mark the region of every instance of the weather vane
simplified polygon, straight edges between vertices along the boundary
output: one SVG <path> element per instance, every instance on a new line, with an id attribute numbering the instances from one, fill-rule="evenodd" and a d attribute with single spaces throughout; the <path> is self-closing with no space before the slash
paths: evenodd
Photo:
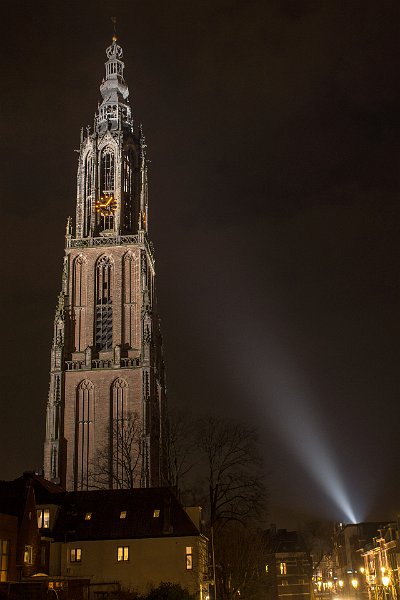
<path id="1" fill-rule="evenodd" d="M 115 41 L 117 40 L 116 29 L 116 25 L 117 19 L 115 16 L 110 18 L 113 23 L 114 30 L 113 41 Z"/>

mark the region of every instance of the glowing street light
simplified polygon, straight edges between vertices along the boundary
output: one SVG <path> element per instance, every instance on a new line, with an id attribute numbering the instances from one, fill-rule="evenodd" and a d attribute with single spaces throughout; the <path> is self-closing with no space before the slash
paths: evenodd
<path id="1" fill-rule="evenodd" d="M 390 582 L 390 577 L 388 575 L 384 575 L 383 577 L 382 575 L 382 583 L 386 589 L 389 586 Z"/>
<path id="2" fill-rule="evenodd" d="M 352 579 L 351 583 L 354 589 L 356 590 L 358 587 L 358 580 L 356 579 Z"/>

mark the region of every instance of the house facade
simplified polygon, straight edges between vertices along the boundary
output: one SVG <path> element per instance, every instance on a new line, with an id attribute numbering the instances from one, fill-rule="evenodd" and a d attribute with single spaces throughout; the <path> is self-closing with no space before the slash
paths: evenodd
<path id="1" fill-rule="evenodd" d="M 208 593 L 208 541 L 201 532 L 200 508 L 184 509 L 170 488 L 147 488 L 77 492 L 67 492 L 36 475 L 28 473 L 13 482 L 0 482 L 0 535 L 2 554 L 1 585 L 37 585 L 38 594 L 50 589 L 56 590 L 60 598 L 69 598 L 68 590 L 74 590 L 73 598 L 108 598 L 120 590 L 134 590 L 143 595 L 163 582 L 178 584 L 200 600 L 205 600 Z"/>
<path id="2" fill-rule="evenodd" d="M 273 528 L 267 532 L 266 541 L 266 562 L 267 584 L 267 592 L 269 600 L 311 600 L 312 594 L 311 577 L 312 571 L 311 558 L 305 547 L 299 534 L 295 531 L 288 531 L 284 529 L 277 529 Z"/>

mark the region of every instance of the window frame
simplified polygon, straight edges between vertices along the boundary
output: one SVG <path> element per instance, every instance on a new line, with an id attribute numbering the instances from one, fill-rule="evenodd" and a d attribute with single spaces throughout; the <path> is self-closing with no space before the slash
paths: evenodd
<path id="1" fill-rule="evenodd" d="M 120 563 L 129 562 L 130 547 L 128 546 L 118 546 L 117 549 L 117 562 Z"/>
<path id="2" fill-rule="evenodd" d="M 81 563 L 82 561 L 82 548 L 80 547 L 72 547 L 74 548 L 69 548 L 69 562 L 72 563 Z"/>
<path id="3" fill-rule="evenodd" d="M 186 546 L 185 548 L 186 566 L 186 570 L 189 571 L 193 570 L 193 546 Z"/>
<path id="4" fill-rule="evenodd" d="M 9 566 L 10 550 L 10 540 L 6 539 L 0 539 L 0 582 L 6 582 L 8 579 Z"/>
<path id="5" fill-rule="evenodd" d="M 31 545 L 25 545 L 24 548 L 24 564 L 27 565 L 32 565 L 33 563 L 33 546 Z"/>
<path id="6" fill-rule="evenodd" d="M 37 513 L 38 527 L 40 529 L 49 529 L 50 525 L 50 509 L 48 508 L 44 508 L 42 509 L 37 509 Z"/>

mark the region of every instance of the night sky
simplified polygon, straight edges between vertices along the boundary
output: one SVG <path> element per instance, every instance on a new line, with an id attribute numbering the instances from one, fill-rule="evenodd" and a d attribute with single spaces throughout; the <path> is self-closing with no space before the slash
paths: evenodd
<path id="1" fill-rule="evenodd" d="M 0 437 L 0 479 L 12 478 L 41 465 L 54 308 L 60 287 L 66 218 L 75 211 L 77 154 L 80 127 L 93 124 L 107 48 L 113 32 L 110 16 L 116 15 L 118 39 L 124 50 L 125 72 L 136 122 L 144 125 L 150 161 L 150 235 L 155 245 L 158 294 L 165 346 L 169 402 L 192 415 L 217 414 L 257 426 L 268 473 L 271 521 L 290 526 L 309 515 L 349 521 L 349 505 L 356 520 L 392 518 L 400 509 L 399 446 L 399 222 L 399 3 L 382 0 L 261 0 L 73 2 L 16 0 L 2 3 L 1 178 L 2 313 Z"/>

